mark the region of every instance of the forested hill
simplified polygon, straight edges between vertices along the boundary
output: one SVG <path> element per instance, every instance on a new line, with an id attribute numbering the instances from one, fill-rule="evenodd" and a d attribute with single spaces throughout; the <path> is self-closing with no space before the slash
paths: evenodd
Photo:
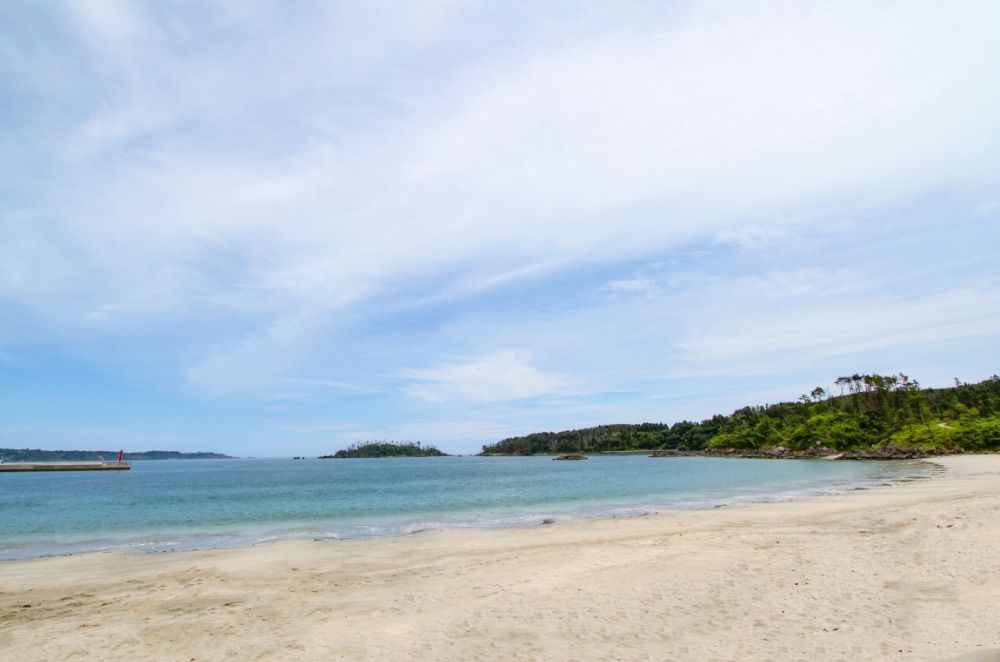
<path id="1" fill-rule="evenodd" d="M 433 445 L 424 445 L 419 442 L 415 443 L 377 442 L 367 442 L 365 443 L 356 443 L 331 455 L 321 456 L 321 459 L 366 458 L 403 457 L 430 457 L 447 456 Z"/>
<path id="2" fill-rule="evenodd" d="M 65 450 L 49 451 L 34 449 L 0 449 L 0 461 L 11 462 L 107 461 L 118 460 L 118 451 L 97 451 Z M 205 452 L 185 453 L 174 451 L 154 451 L 141 452 L 127 452 L 123 454 L 122 461 L 180 459 L 226 459 L 232 457 L 224 454 Z"/>
<path id="3" fill-rule="evenodd" d="M 817 447 L 838 451 L 889 445 L 930 450 L 957 449 L 969 451 L 1000 450 L 1000 379 L 996 375 L 978 384 L 963 384 L 941 389 L 924 389 L 901 373 L 897 375 L 856 375 L 838 378 L 835 383 L 840 392 L 834 395 L 819 387 L 795 402 L 745 407 L 727 416 L 720 415 L 698 422 L 619 424 L 559 432 L 540 432 L 483 446 L 483 454 L 531 455 L 642 450 L 708 451 L 730 449 L 757 450 L 777 448 L 799 451 Z"/>

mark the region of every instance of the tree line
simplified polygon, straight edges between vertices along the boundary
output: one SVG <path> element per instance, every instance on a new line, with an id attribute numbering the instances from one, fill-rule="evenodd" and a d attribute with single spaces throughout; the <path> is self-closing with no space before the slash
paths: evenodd
<path id="1" fill-rule="evenodd" d="M 729 449 L 758 450 L 782 447 L 794 452 L 820 447 L 838 451 L 892 445 L 934 450 L 955 449 L 970 451 L 1000 450 L 1000 379 L 996 375 L 975 385 L 956 381 L 955 387 L 926 389 L 903 373 L 895 375 L 857 374 L 836 378 L 837 394 L 818 386 L 794 402 L 742 407 L 728 416 L 716 415 L 700 422 L 617 424 L 559 432 L 541 432 L 507 439 L 483 446 L 483 454 L 529 455 L 644 450 L 706 451 Z"/>
<path id="2" fill-rule="evenodd" d="M 391 442 L 357 442 L 345 449 L 339 450 L 332 455 L 321 456 L 321 459 L 364 458 L 410 457 L 446 456 L 433 445 L 425 445 L 420 442 L 407 442 L 403 443 Z"/>

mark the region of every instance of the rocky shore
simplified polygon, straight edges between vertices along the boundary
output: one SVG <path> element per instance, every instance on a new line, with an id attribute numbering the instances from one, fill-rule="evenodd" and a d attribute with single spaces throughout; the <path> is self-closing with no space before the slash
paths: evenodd
<path id="1" fill-rule="evenodd" d="M 835 460 L 891 460 L 920 459 L 933 456 L 963 454 L 961 449 L 938 449 L 927 451 L 914 447 L 899 447 L 890 444 L 877 448 L 861 448 L 843 452 L 821 446 L 802 451 L 793 451 L 783 447 L 759 449 L 717 449 L 696 451 L 659 450 L 650 452 L 650 457 L 658 458 L 700 456 L 707 457 L 728 457 L 774 459 L 815 459 L 819 458 Z"/>

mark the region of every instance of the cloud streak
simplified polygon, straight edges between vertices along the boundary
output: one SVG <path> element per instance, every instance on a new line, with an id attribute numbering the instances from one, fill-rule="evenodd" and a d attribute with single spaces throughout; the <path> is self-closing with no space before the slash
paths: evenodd
<path id="1" fill-rule="evenodd" d="M 562 377 L 543 373 L 521 359 L 515 352 L 505 351 L 469 363 L 445 365 L 423 370 L 411 371 L 407 376 L 417 382 L 407 390 L 415 397 L 434 402 L 459 401 L 476 401 L 481 402 L 519 400 L 550 395 L 565 383 Z"/>

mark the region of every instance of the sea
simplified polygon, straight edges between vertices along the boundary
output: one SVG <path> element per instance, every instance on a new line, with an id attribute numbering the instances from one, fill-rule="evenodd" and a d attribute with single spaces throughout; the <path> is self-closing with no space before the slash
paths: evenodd
<path id="1" fill-rule="evenodd" d="M 551 457 L 452 457 L 361 459 L 246 459 L 134 461 L 130 471 L 0 473 L 0 560 L 111 551 L 146 553 L 266 544 L 284 540 L 342 540 L 406 535 L 428 530 L 491 527 L 525 527 L 572 520 L 629 517 L 667 510 L 706 509 L 736 503 L 773 501 L 875 486 L 930 472 L 930 465 L 917 462 L 841 462 L 821 460 L 770 460 L 706 457 L 651 458 L 644 455 L 594 456 L 585 461 L 553 461 Z"/>

